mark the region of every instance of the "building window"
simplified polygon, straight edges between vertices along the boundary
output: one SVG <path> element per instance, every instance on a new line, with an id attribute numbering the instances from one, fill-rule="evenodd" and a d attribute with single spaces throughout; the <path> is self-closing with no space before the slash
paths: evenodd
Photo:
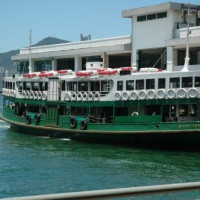
<path id="1" fill-rule="evenodd" d="M 123 91 L 123 81 L 118 81 L 117 84 L 117 91 Z"/>
<path id="2" fill-rule="evenodd" d="M 146 15 L 142 16 L 138 16 L 137 19 L 138 22 L 145 21 L 146 21 Z"/>
<path id="3" fill-rule="evenodd" d="M 151 15 L 147 15 L 147 20 L 152 20 L 156 19 L 156 14 L 149 14 Z"/>
<path id="4" fill-rule="evenodd" d="M 185 88 L 192 87 L 192 77 L 183 77 L 182 80 L 182 87 Z"/>
<path id="5" fill-rule="evenodd" d="M 160 78 L 162 79 L 158 79 L 158 89 L 165 89 L 165 78 Z"/>
<path id="6" fill-rule="evenodd" d="M 170 78 L 170 83 L 169 88 L 179 88 L 180 86 L 180 78 Z"/>
<path id="7" fill-rule="evenodd" d="M 129 80 L 127 81 L 126 82 L 126 90 L 134 90 L 134 80 Z"/>
<path id="8" fill-rule="evenodd" d="M 141 90 L 144 89 L 144 80 L 136 80 L 136 88 L 137 90 Z"/>
<path id="9" fill-rule="evenodd" d="M 155 79 L 147 79 L 146 82 L 146 89 L 155 89 Z"/>
<path id="10" fill-rule="evenodd" d="M 52 64 L 51 60 L 43 60 L 41 61 L 35 61 L 34 71 L 38 72 L 41 71 L 47 71 L 52 70 Z"/>
<path id="11" fill-rule="evenodd" d="M 200 77 L 195 77 L 195 87 L 200 87 Z"/>
<path id="12" fill-rule="evenodd" d="M 162 13 L 157 13 L 157 19 L 164 18 L 168 17 L 167 16 L 167 12 L 160 12 Z"/>

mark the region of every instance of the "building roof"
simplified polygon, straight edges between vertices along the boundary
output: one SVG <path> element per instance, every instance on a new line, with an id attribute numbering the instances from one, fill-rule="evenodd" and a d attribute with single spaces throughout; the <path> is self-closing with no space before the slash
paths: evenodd
<path id="1" fill-rule="evenodd" d="M 186 9 L 188 6 L 188 4 L 179 3 L 173 2 L 168 2 L 166 3 L 165 3 L 154 5 L 138 8 L 127 10 L 122 11 L 122 17 L 127 18 L 132 18 L 132 16 L 136 16 L 145 14 L 159 12 L 163 12 L 169 10 L 177 10 Z M 190 4 L 190 8 L 193 9 L 200 10 L 200 4 L 199 6 Z"/>

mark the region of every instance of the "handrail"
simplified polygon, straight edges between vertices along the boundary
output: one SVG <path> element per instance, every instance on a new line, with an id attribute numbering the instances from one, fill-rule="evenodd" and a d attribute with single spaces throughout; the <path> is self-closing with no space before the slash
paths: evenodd
<path id="1" fill-rule="evenodd" d="M 73 200 L 77 200 L 84 199 L 84 200 L 112 198 L 125 197 L 130 197 L 146 195 L 158 194 L 165 193 L 179 192 L 195 190 L 200 190 L 200 182 L 191 182 L 190 183 L 186 183 L 170 184 L 162 185 L 146 186 L 138 187 L 122 188 L 116 189 L 98 190 L 94 191 L 74 192 L 66 193 L 54 194 L 44 195 L 30 196 L 22 197 L 6 198 L 0 200 L 69 200 L 67 199 Z"/>

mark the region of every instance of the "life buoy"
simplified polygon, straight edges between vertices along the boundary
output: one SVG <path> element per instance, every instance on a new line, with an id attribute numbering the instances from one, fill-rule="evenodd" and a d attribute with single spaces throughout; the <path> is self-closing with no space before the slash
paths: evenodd
<path id="1" fill-rule="evenodd" d="M 39 122 L 40 119 L 40 115 L 39 114 L 35 114 L 34 119 L 35 122 Z"/>
<path id="2" fill-rule="evenodd" d="M 82 95 L 83 97 L 82 92 L 78 92 L 77 96 L 77 100 L 80 101 L 82 101 Z"/>
<path id="3" fill-rule="evenodd" d="M 31 122 L 31 117 L 27 114 L 25 118 L 25 120 L 26 124 L 30 124 Z"/>
<path id="4" fill-rule="evenodd" d="M 42 100 L 44 100 L 44 102 L 47 98 L 46 94 L 43 93 L 42 96 Z"/>
<path id="5" fill-rule="evenodd" d="M 37 100 L 38 98 L 38 93 L 39 92 L 35 91 L 33 97 L 34 95 L 34 99 Z"/>
<path id="6" fill-rule="evenodd" d="M 65 101 L 70 101 L 71 97 L 71 94 L 70 93 L 66 93 L 65 97 L 64 98 Z"/>
<path id="7" fill-rule="evenodd" d="M 97 101 L 99 101 L 100 97 L 100 93 L 99 92 L 95 92 L 94 96 L 94 100 Z"/>
<path id="8" fill-rule="evenodd" d="M 40 91 L 38 93 L 38 100 L 41 100 L 42 96 L 43 93 Z"/>
<path id="9" fill-rule="evenodd" d="M 94 96 L 92 92 L 89 92 L 88 95 L 88 100 L 91 101 L 92 101 Z"/>
<path id="10" fill-rule="evenodd" d="M 138 112 L 134 112 L 133 111 L 132 116 L 138 116 Z"/>
<path id="11" fill-rule="evenodd" d="M 77 126 L 77 120 L 75 118 L 71 118 L 70 121 L 70 125 L 71 129 L 75 129 Z"/>
<path id="12" fill-rule="evenodd" d="M 86 120 L 82 120 L 80 126 L 81 130 L 86 130 L 87 128 L 87 124 Z"/>
<path id="13" fill-rule="evenodd" d="M 77 95 L 76 92 L 72 92 L 71 96 L 71 100 L 74 101 L 77 99 Z"/>
<path id="14" fill-rule="evenodd" d="M 87 92 L 84 92 L 82 97 L 83 101 L 87 101 L 88 97 L 88 96 Z"/>

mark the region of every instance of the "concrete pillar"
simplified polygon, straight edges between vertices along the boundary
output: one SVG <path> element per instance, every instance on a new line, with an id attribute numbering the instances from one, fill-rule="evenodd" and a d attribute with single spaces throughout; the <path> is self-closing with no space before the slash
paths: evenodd
<path id="1" fill-rule="evenodd" d="M 102 56 L 103 60 L 103 64 L 104 68 L 108 68 L 108 56 L 106 52 L 104 52 Z"/>
<path id="2" fill-rule="evenodd" d="M 57 70 L 57 64 L 55 59 L 53 57 L 52 62 L 52 70 L 55 71 Z"/>
<path id="3" fill-rule="evenodd" d="M 77 72 L 81 70 L 82 70 L 82 58 L 77 55 L 76 55 L 74 59 L 75 59 L 75 62 L 74 71 Z"/>
<path id="4" fill-rule="evenodd" d="M 133 67 L 137 67 L 137 54 L 138 56 L 137 51 L 134 47 L 132 47 L 132 51 L 131 62 L 131 66 Z"/>
<path id="5" fill-rule="evenodd" d="M 167 71 L 173 71 L 173 47 L 167 47 Z"/>
<path id="6" fill-rule="evenodd" d="M 31 71 L 34 72 L 35 70 L 35 62 L 32 58 L 31 60 L 31 64 L 30 68 L 31 66 Z"/>

